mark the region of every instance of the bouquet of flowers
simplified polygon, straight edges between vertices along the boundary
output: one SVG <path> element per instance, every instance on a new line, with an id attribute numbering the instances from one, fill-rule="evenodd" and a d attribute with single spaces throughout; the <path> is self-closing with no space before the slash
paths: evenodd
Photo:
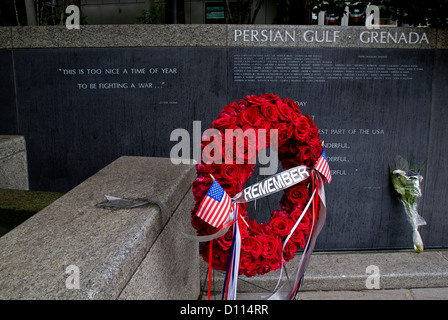
<path id="1" fill-rule="evenodd" d="M 419 232 L 418 227 L 422 225 L 426 225 L 426 221 L 417 213 L 418 201 L 422 195 L 421 187 L 420 185 L 423 178 L 419 173 L 422 167 L 411 169 L 409 161 L 401 157 L 397 157 L 395 163 L 395 170 L 391 170 L 391 179 L 395 190 L 400 196 L 400 200 L 403 205 L 408 220 L 413 230 L 413 236 L 414 250 L 419 253 L 423 251 L 423 243 Z"/>

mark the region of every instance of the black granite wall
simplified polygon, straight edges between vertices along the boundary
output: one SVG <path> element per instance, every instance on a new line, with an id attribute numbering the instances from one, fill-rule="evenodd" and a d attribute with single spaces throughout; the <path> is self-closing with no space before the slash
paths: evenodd
<path id="1" fill-rule="evenodd" d="M 174 47 L 26 49 L 1 50 L 0 134 L 20 134 L 26 137 L 31 189 L 67 191 L 122 155 L 168 157 L 175 142 L 170 141 L 170 134 L 176 127 L 192 131 L 193 121 L 201 121 L 202 131 L 208 128 L 224 106 L 249 94 L 273 93 L 295 100 L 303 112 L 312 116 L 320 130 L 333 176 L 333 182 L 326 187 L 329 211 L 326 225 L 316 247 L 323 250 L 405 248 L 412 246 L 411 231 L 389 181 L 388 167 L 397 155 L 412 157 L 420 164 L 425 161 L 421 213 L 429 225 L 420 228 L 426 247 L 448 247 L 448 222 L 446 218 L 448 165 L 446 158 L 448 145 L 446 141 L 448 62 L 447 50 L 364 47 L 331 48 L 283 47 Z M 266 200 L 250 207 L 259 222 L 270 218 Z M 271 207 L 277 205 L 280 195 L 270 197 Z"/>

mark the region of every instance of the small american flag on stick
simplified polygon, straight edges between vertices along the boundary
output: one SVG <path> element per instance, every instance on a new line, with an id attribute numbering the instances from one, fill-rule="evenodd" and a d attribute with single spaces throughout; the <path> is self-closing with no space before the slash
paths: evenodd
<path id="1" fill-rule="evenodd" d="M 200 218 L 214 227 L 220 227 L 227 219 L 231 211 L 232 201 L 228 194 L 224 190 L 214 178 L 213 182 L 207 193 L 202 201 L 196 214 Z"/>
<path id="2" fill-rule="evenodd" d="M 326 155 L 324 150 L 322 147 L 322 153 L 315 165 L 314 168 L 324 176 L 328 183 L 330 183 L 332 179 L 330 170 L 329 165 L 327 161 Z"/>

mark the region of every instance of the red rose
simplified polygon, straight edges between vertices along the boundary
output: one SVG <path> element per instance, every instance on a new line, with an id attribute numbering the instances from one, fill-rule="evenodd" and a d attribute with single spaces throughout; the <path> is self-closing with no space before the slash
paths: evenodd
<path id="1" fill-rule="evenodd" d="M 268 100 L 279 100 L 279 96 L 274 94 L 261 94 L 260 97 L 261 97 Z"/>
<path id="2" fill-rule="evenodd" d="M 279 268 L 280 268 L 280 255 L 277 256 L 272 258 L 268 260 L 268 263 L 271 269 L 271 270 L 275 270 Z"/>
<path id="3" fill-rule="evenodd" d="M 295 243 L 298 248 L 302 248 L 305 246 L 306 242 L 305 236 L 303 232 L 304 230 L 296 229 L 290 239 L 291 242 Z"/>
<path id="4" fill-rule="evenodd" d="M 217 239 L 216 240 L 216 245 L 221 247 L 224 251 L 229 250 L 232 244 L 233 239 L 233 235 L 232 232 L 227 232 L 225 235 Z"/>
<path id="5" fill-rule="evenodd" d="M 238 112 L 240 112 L 248 107 L 250 104 L 246 99 L 242 99 L 238 101 L 238 108 L 239 106 Z"/>
<path id="6" fill-rule="evenodd" d="M 300 117 L 294 128 L 294 137 L 300 142 L 304 142 L 306 137 L 308 136 L 308 134 L 310 127 L 306 117 Z"/>
<path id="7" fill-rule="evenodd" d="M 284 253 L 283 254 L 283 258 L 284 258 L 286 262 L 292 260 L 290 259 L 294 258 L 296 252 L 298 248 L 296 243 L 289 240 L 285 247 Z"/>
<path id="8" fill-rule="evenodd" d="M 218 118 L 220 118 L 224 116 L 229 116 L 234 117 L 238 114 L 240 107 L 237 103 L 233 102 L 224 107 L 220 114 Z"/>
<path id="9" fill-rule="evenodd" d="M 298 205 L 294 203 L 289 200 L 286 193 L 284 193 L 280 201 L 280 205 L 283 211 L 284 210 L 288 212 L 291 212 L 295 210 Z"/>
<path id="10" fill-rule="evenodd" d="M 269 234 L 266 238 L 265 246 L 263 251 L 262 254 L 263 257 L 269 260 L 272 260 L 279 257 L 280 252 L 281 248 L 280 246 L 281 244 L 279 238 L 278 238 L 272 234 Z"/>
<path id="11" fill-rule="evenodd" d="M 242 242 L 241 249 L 251 254 L 253 258 L 258 258 L 261 254 L 263 250 L 263 247 L 261 243 L 256 237 L 252 236 L 247 236 L 249 237 L 244 238 Z"/>
<path id="12" fill-rule="evenodd" d="M 272 269 L 270 265 L 265 261 L 267 260 L 263 260 L 261 264 L 261 266 L 258 270 L 258 273 L 261 275 L 263 275 L 271 271 Z"/>
<path id="13" fill-rule="evenodd" d="M 284 150 L 288 148 L 289 140 L 291 139 L 292 135 L 292 130 L 288 130 L 289 127 L 294 127 L 283 123 L 279 123 L 277 128 L 278 132 L 278 147 L 279 155 L 280 157 L 283 153 L 279 150 Z"/>
<path id="14" fill-rule="evenodd" d="M 275 210 L 274 210 L 271 215 L 271 219 L 280 218 L 289 218 L 290 216 L 287 212 L 283 210 L 277 210 L 279 209 Z"/>
<path id="15" fill-rule="evenodd" d="M 215 248 L 215 244 L 213 244 L 212 257 L 212 267 L 217 270 L 226 271 L 226 268 L 227 262 L 229 258 L 229 251 L 225 251 L 218 249 L 220 248 Z M 209 246 L 210 242 L 206 242 L 201 244 L 201 254 L 203 258 L 205 261 L 209 261 Z"/>
<path id="16" fill-rule="evenodd" d="M 255 164 L 256 160 L 258 147 L 257 142 L 257 136 L 256 132 L 252 129 L 244 131 L 244 136 L 234 137 L 234 157 L 237 164 Z M 228 152 L 227 148 L 226 146 L 226 152 Z"/>
<path id="17" fill-rule="evenodd" d="M 318 140 L 319 134 L 318 129 L 313 127 L 310 127 L 308 134 L 305 138 L 305 143 L 310 144 L 308 145 L 313 145 L 319 143 L 320 143 L 319 138 Z"/>
<path id="18" fill-rule="evenodd" d="M 225 129 L 235 129 L 237 128 L 236 123 L 236 117 L 234 116 L 233 116 L 226 115 L 222 116 L 217 119 L 212 123 L 213 127 L 221 131 L 221 132 L 225 132 Z"/>
<path id="19" fill-rule="evenodd" d="M 217 148 L 217 146 L 221 146 L 222 140 L 222 136 L 221 132 L 217 130 L 212 128 L 212 130 L 206 130 L 201 138 L 201 149 L 203 150 L 202 155 L 202 161 L 206 164 L 211 164 L 217 162 L 214 160 L 222 161 L 222 153 L 221 148 Z M 219 153 L 215 155 L 215 152 Z M 209 155 L 212 158 L 208 158 Z"/>
<path id="20" fill-rule="evenodd" d="M 295 204 L 306 203 L 308 200 L 308 190 L 306 186 L 301 184 L 297 184 L 287 189 L 286 193 L 288 200 Z"/>
<path id="21" fill-rule="evenodd" d="M 296 160 L 294 159 L 286 159 L 282 161 L 282 167 L 286 170 L 302 165 Z"/>
<path id="22" fill-rule="evenodd" d="M 310 153 L 310 159 L 313 164 L 317 161 L 322 153 L 322 146 L 320 141 L 318 139 L 318 144 L 315 144 L 311 146 Z"/>
<path id="23" fill-rule="evenodd" d="M 243 126 L 247 125 L 248 126 L 257 128 L 260 124 L 262 120 L 262 116 L 260 113 L 259 108 L 251 106 L 241 112 L 239 115 L 240 122 Z"/>
<path id="24" fill-rule="evenodd" d="M 297 126 L 299 124 L 301 116 L 301 114 L 296 112 L 291 109 L 291 111 L 288 116 L 288 120 L 291 124 L 293 126 Z"/>
<path id="25" fill-rule="evenodd" d="M 249 106 L 260 106 L 266 99 L 260 96 L 250 95 L 251 96 L 247 96 L 243 99 L 248 103 Z"/>
<path id="26" fill-rule="evenodd" d="M 290 231 L 293 226 L 293 223 L 291 219 L 287 217 L 280 217 L 272 219 L 271 220 L 269 224 L 271 228 L 275 232 L 281 237 L 283 238 L 289 235 Z"/>
<path id="27" fill-rule="evenodd" d="M 242 191 L 238 188 L 239 186 L 237 183 L 229 182 L 221 178 L 216 178 L 216 180 L 225 191 L 231 197 L 235 196 L 239 191 Z"/>
<path id="28" fill-rule="evenodd" d="M 262 260 L 258 258 L 254 258 L 251 253 L 242 251 L 241 253 L 240 262 L 240 267 L 239 274 L 243 274 L 248 277 L 251 277 L 256 275 L 258 270 L 261 266 L 262 264 Z"/>
<path id="29" fill-rule="evenodd" d="M 309 161 L 311 158 L 311 148 L 309 147 L 305 144 L 304 143 L 300 149 L 299 150 L 297 154 L 296 152 L 295 159 L 299 162 L 309 166 Z"/>
<path id="30" fill-rule="evenodd" d="M 210 174 L 214 175 L 220 173 L 220 165 L 215 163 L 209 164 L 200 163 L 196 165 L 196 169 L 197 173 L 198 176 L 209 177 Z"/>
<path id="31" fill-rule="evenodd" d="M 298 105 L 295 103 L 296 102 L 287 98 L 285 98 L 284 101 L 294 112 L 295 113 L 300 116 L 302 114 L 300 110 Z"/>
<path id="32" fill-rule="evenodd" d="M 199 177 L 194 181 L 193 182 L 192 189 L 195 201 L 198 201 L 202 199 L 208 191 L 212 183 L 212 179 L 207 176 L 203 176 L 205 177 Z"/>
<path id="33" fill-rule="evenodd" d="M 197 216 L 196 215 L 196 211 L 195 213 L 191 218 L 192 225 L 198 227 L 198 229 L 197 234 L 201 236 L 205 235 L 209 235 L 214 233 L 216 232 L 216 228 L 207 223 Z"/>
<path id="34" fill-rule="evenodd" d="M 270 102 L 266 102 L 261 105 L 261 113 L 265 116 L 268 121 L 276 121 L 278 120 L 278 116 L 277 107 L 274 103 Z"/>
<path id="35" fill-rule="evenodd" d="M 308 208 L 308 212 L 303 216 L 301 221 L 297 227 L 298 230 L 304 230 L 302 231 L 308 230 L 311 220 L 309 210 Z M 304 202 L 303 206 L 299 207 L 298 207 L 292 212 L 291 213 L 291 218 L 294 222 L 294 223 L 299 219 L 303 212 L 303 208 L 304 209 L 306 205 Z"/>
<path id="36" fill-rule="evenodd" d="M 235 182 L 241 182 L 241 166 L 243 165 L 229 164 L 222 164 L 221 167 L 221 171 L 220 171 L 222 178 L 232 183 Z"/>
<path id="37" fill-rule="evenodd" d="M 281 100 L 277 100 L 276 103 L 278 116 L 280 120 L 285 120 L 289 119 L 291 111 L 291 109 L 286 103 Z"/>
<path id="38" fill-rule="evenodd" d="M 264 223 L 259 224 L 254 220 L 246 219 L 246 221 L 249 225 L 249 229 L 252 233 L 253 234 L 257 235 L 257 239 L 262 243 L 264 243 L 265 239 L 265 235 L 268 233 L 266 227 L 267 225 Z"/>

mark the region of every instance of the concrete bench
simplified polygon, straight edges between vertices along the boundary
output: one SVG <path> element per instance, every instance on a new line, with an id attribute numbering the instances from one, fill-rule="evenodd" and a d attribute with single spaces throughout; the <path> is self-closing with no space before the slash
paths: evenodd
<path id="1" fill-rule="evenodd" d="M 118 159 L 88 179 L 0 239 L 0 299 L 197 299 L 199 295 L 199 256 L 197 243 L 186 239 L 179 231 L 194 234 L 190 221 L 190 212 L 194 204 L 191 188 L 195 175 L 194 167 L 187 165 L 173 165 L 168 158 L 129 157 L 125 156 Z M 105 195 L 147 201 L 159 201 L 167 207 L 166 213 L 156 204 L 149 204 L 129 209 L 104 208 L 96 206 L 105 200 Z"/>
<path id="2" fill-rule="evenodd" d="M 10 189 L 29 190 L 26 148 L 24 136 L 7 135 L 0 135 L 0 188 Z"/>

